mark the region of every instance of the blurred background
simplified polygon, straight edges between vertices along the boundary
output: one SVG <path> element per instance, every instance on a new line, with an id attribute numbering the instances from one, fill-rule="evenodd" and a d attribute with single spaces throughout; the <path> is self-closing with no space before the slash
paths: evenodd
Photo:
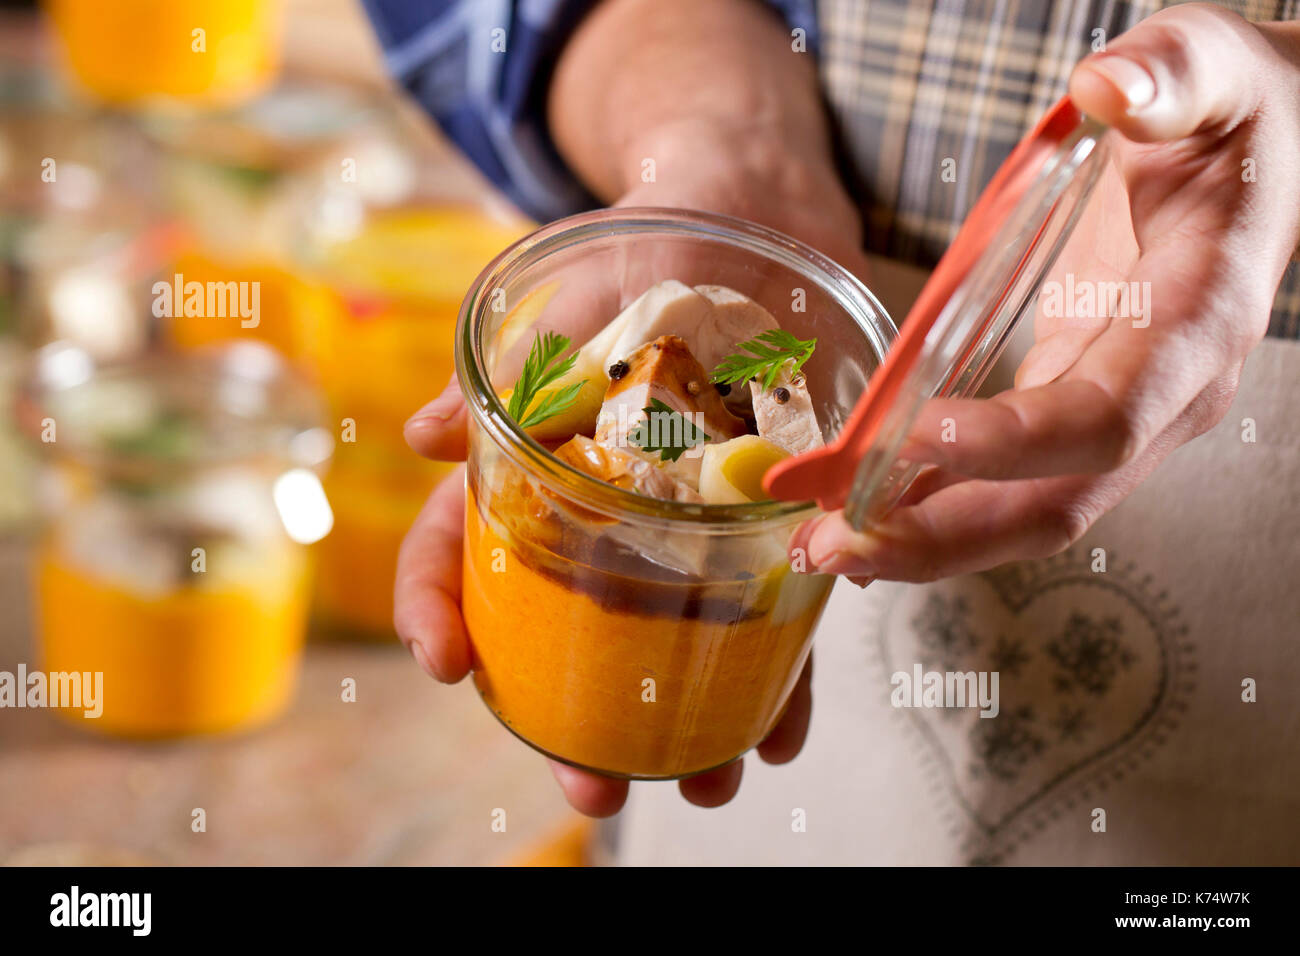
<path id="1" fill-rule="evenodd" d="M 103 672 L 104 708 L 99 720 L 71 710 L 0 707 L 0 863 L 300 864 L 579 863 L 592 860 L 591 833 L 566 809 L 543 762 L 502 730 L 469 686 L 436 687 L 398 644 L 390 626 L 393 570 L 400 539 L 441 470 L 406 449 L 400 426 L 449 379 L 457 308 L 470 281 L 497 252 L 532 228 L 441 142 L 429 122 L 389 84 L 364 15 L 353 0 L 12 0 L 0 7 L 0 591 L 0 670 Z"/>

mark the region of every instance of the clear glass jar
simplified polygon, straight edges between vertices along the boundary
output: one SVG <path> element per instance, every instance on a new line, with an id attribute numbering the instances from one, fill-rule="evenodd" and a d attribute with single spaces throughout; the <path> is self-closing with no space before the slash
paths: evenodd
<path id="1" fill-rule="evenodd" d="M 15 429 L 10 405 L 25 353 L 55 339 L 79 344 L 100 358 L 133 354 L 146 346 L 152 336 L 149 310 L 143 307 L 168 228 L 154 204 L 151 183 L 156 168 L 148 144 L 132 127 L 104 114 L 70 107 L 56 96 L 45 75 L 31 67 L 0 65 L 0 530 L 28 521 L 34 513 L 29 493 L 30 456 Z"/>
<path id="2" fill-rule="evenodd" d="M 336 530 L 317 548 L 319 580 L 315 603 L 323 634 L 362 640 L 394 640 L 392 590 L 400 544 L 428 495 L 450 466 L 413 457 L 403 437 L 404 422 L 443 388 L 452 376 L 456 320 L 460 303 L 478 272 L 504 247 L 526 233 L 532 224 L 463 181 L 464 173 L 450 158 L 408 148 L 383 150 L 377 142 L 369 155 L 357 154 L 354 181 L 333 180 L 316 197 L 294 251 L 295 271 L 311 284 L 314 294 L 296 299 L 296 322 L 308 363 L 324 391 L 341 438 L 325 486 L 336 507 Z"/>
<path id="3" fill-rule="evenodd" d="M 158 169 L 156 152 L 136 128 L 110 115 L 69 108 L 53 99 L 32 78 L 17 74 L 6 88 L 0 111 L 0 267 L 0 313 L 8 313 L 8 323 L 29 347 L 57 340 L 79 344 L 101 359 L 126 357 L 144 349 L 154 336 L 149 308 L 150 286 L 161 270 L 176 230 L 159 202 L 153 183 Z"/>
<path id="4" fill-rule="evenodd" d="M 93 730 L 128 736 L 168 736 L 244 728 L 271 719 L 287 707 L 295 686 L 307 621 L 309 572 L 305 545 L 329 530 L 330 512 L 314 472 L 327 461 L 331 444 L 315 395 L 265 347 L 250 344 L 183 356 L 152 354 L 125 362 L 100 364 L 84 349 L 56 343 L 35 353 L 18 392 L 15 413 L 43 464 L 38 487 L 44 520 L 34 553 L 34 597 L 40 656 L 48 671 L 102 673 L 103 709 L 98 719 L 83 718 L 82 711 L 55 711 Z"/>
<path id="5" fill-rule="evenodd" d="M 760 742 L 772 730 L 803 667 L 832 577 L 795 573 L 786 551 L 793 530 L 817 512 L 811 504 L 772 502 L 737 505 L 696 505 L 652 499 L 598 481 L 558 460 L 511 421 L 497 393 L 513 384 L 520 351 L 536 332 L 556 328 L 581 343 L 650 285 L 669 278 L 728 286 L 760 302 L 794 335 L 819 341 L 805 369 L 820 423 L 829 435 L 839 429 L 896 333 L 883 307 L 858 280 L 822 255 L 782 235 L 738 220 L 673 210 L 621 209 L 582 215 L 545 227 L 506 251 L 479 277 L 462 307 L 457 343 L 457 372 L 470 408 L 463 610 L 474 648 L 474 680 L 486 704 L 510 730 L 551 758 L 608 775 L 650 779 L 685 777 L 728 763 Z"/>
<path id="6" fill-rule="evenodd" d="M 161 324 L 167 340 L 181 348 L 201 347 L 219 342 L 259 340 L 300 361 L 309 349 L 312 330 L 296 326 L 301 300 L 314 294 L 310 282 L 295 269 L 289 250 L 317 192 L 347 173 L 347 163 L 382 164 L 396 148 L 392 109 L 371 95 L 340 86 L 288 82 L 238 109 L 202 112 L 151 111 L 140 114 L 139 125 L 159 151 L 159 189 L 169 210 L 183 227 L 183 239 L 167 265 L 166 278 L 183 286 L 235 283 L 244 295 L 241 309 L 178 310 Z"/>

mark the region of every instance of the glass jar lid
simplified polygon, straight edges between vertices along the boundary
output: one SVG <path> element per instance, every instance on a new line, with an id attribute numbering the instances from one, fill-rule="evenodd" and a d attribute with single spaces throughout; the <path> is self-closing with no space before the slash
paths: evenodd
<path id="1" fill-rule="evenodd" d="M 826 510 L 844 507 L 849 524 L 859 529 L 880 519 L 898 502 L 921 467 L 898 459 L 899 453 L 925 400 L 973 396 L 993 367 L 1034 300 L 1069 237 L 1104 164 L 1103 125 L 1085 116 L 1066 98 L 1058 102 L 1003 163 L 974 206 L 912 307 L 896 340 L 835 443 L 778 464 L 766 475 L 767 488 L 775 497 L 792 500 L 814 499 Z"/>

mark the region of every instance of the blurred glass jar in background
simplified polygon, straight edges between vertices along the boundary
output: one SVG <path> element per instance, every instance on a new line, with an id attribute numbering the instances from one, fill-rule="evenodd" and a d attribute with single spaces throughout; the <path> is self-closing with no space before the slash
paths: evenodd
<path id="1" fill-rule="evenodd" d="M 16 417 L 43 462 L 39 492 L 45 521 L 34 555 L 35 607 L 41 666 L 50 671 L 103 673 L 103 713 L 89 720 L 79 711 L 55 711 L 93 730 L 128 736 L 170 736 L 247 727 L 274 718 L 288 705 L 296 683 L 309 610 L 309 559 L 305 546 L 328 532 L 332 515 L 315 473 L 325 465 L 332 445 L 314 392 L 269 349 L 250 343 L 182 355 L 149 354 L 126 362 L 98 363 L 84 349 L 55 343 L 34 354 L 17 393 Z"/>
<path id="2" fill-rule="evenodd" d="M 55 108 L 55 97 L 43 74 L 31 68 L 0 68 L 0 337 L 15 334 L 19 278 L 16 258 L 19 236 L 33 220 L 42 206 L 41 179 L 43 157 L 50 154 L 39 146 L 48 133 L 50 112 Z"/>
<path id="3" fill-rule="evenodd" d="M 76 344 L 100 360 L 127 358 L 146 350 L 156 337 L 157 324 L 150 315 L 154 287 L 179 240 L 174 227 L 137 206 L 113 202 L 110 206 L 51 214 L 32 224 L 20 237 L 15 257 L 21 286 L 18 299 L 20 337 L 31 347 L 56 342 Z"/>
<path id="4" fill-rule="evenodd" d="M 190 348 L 222 341 L 262 340 L 291 358 L 302 358 L 304 333 L 294 326 L 295 300 L 312 292 L 288 262 L 287 248 L 308 196 L 314 195 L 322 178 L 338 175 L 342 163 L 364 151 L 394 149 L 388 108 L 362 93 L 330 85 L 286 85 L 247 105 L 232 110 L 206 113 L 142 113 L 139 119 L 149 138 L 161 148 L 161 191 L 167 207 L 185 226 L 186 242 L 169 265 L 167 278 L 206 287 L 231 283 L 245 295 L 243 309 L 180 309 L 165 322 L 165 337 L 179 348 Z"/>
<path id="5" fill-rule="evenodd" d="M 0 530 L 22 523 L 29 516 L 28 473 L 29 461 L 12 425 L 10 403 L 22 352 L 18 336 L 18 309 L 21 279 L 17 255 L 20 237 L 33 221 L 38 191 L 40 154 L 29 148 L 53 99 L 52 90 L 38 71 L 16 67 L 0 69 Z"/>
<path id="6" fill-rule="evenodd" d="M 98 100 L 115 105 L 136 104 L 166 98 L 201 105 L 229 105 L 255 97 L 272 83 L 279 69 L 283 5 L 277 0 L 44 0 L 59 45 L 60 61 L 78 88 Z"/>
<path id="7" fill-rule="evenodd" d="M 78 343 L 101 359 L 132 355 L 146 346 L 154 334 L 148 306 L 152 281 L 160 271 L 176 234 L 153 186 L 157 168 L 157 151 L 133 125 L 111 115 L 83 110 L 31 90 L 6 101 L 0 133 L 8 159 L 0 182 L 4 221 L 9 238 L 5 248 L 10 303 L 21 338 L 31 347 L 58 340 Z"/>
<path id="8" fill-rule="evenodd" d="M 410 151 L 358 158 L 350 178 L 335 177 L 315 198 L 295 247 L 296 270 L 313 279 L 317 293 L 294 303 L 304 310 L 299 319 L 311 363 L 327 397 L 339 441 L 326 485 L 336 516 L 335 532 L 320 545 L 316 607 L 321 623 L 332 633 L 364 638 L 392 639 L 392 592 L 399 546 L 430 490 L 450 468 L 415 457 L 403 439 L 403 422 L 441 391 L 453 372 L 455 326 L 460 303 L 477 274 L 496 254 L 532 228 L 520 215 L 493 200 L 449 158 Z"/>
<path id="9" fill-rule="evenodd" d="M 153 274 L 159 265 L 167 231 L 150 190 L 154 152 L 136 130 L 114 118 L 80 109 L 61 101 L 39 70 L 16 67 L 0 70 L 0 394 L 0 527 L 20 522 L 28 518 L 27 459 L 20 451 L 7 409 L 15 372 L 24 350 L 55 340 L 75 341 L 102 358 L 130 355 L 144 347 L 153 335 L 147 304 Z"/>

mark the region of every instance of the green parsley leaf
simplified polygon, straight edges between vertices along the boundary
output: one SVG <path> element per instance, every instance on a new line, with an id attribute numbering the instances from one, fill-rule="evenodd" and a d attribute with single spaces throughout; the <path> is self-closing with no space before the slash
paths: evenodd
<path id="1" fill-rule="evenodd" d="M 578 395 L 587 382 L 586 380 L 549 392 L 532 410 L 519 425 L 523 428 L 529 428 L 539 424 L 550 418 L 562 413 L 572 406 L 576 400 Z"/>
<path id="2" fill-rule="evenodd" d="M 684 416 L 659 399 L 653 398 L 649 407 L 642 409 L 646 416 L 628 435 L 629 442 L 646 451 L 660 453 L 660 460 L 676 462 L 687 449 L 709 441 L 710 437 Z"/>
<path id="3" fill-rule="evenodd" d="M 518 380 L 511 394 L 507 409 L 508 414 L 523 428 L 532 427 L 563 412 L 573 405 L 587 380 L 565 386 L 548 394 L 529 412 L 539 394 L 548 386 L 569 372 L 577 361 L 577 351 L 562 361 L 559 357 L 568 349 L 571 341 L 568 337 L 549 331 L 544 337 L 537 333 Z"/>
<path id="4" fill-rule="evenodd" d="M 739 351 L 723 359 L 711 374 L 711 382 L 729 384 L 745 382 L 751 379 L 762 379 L 764 389 L 772 388 L 782 367 L 787 363 L 793 363 L 789 373 L 791 377 L 798 372 L 812 355 L 817 343 L 816 339 L 800 340 L 784 329 L 772 329 L 736 346 Z"/>

